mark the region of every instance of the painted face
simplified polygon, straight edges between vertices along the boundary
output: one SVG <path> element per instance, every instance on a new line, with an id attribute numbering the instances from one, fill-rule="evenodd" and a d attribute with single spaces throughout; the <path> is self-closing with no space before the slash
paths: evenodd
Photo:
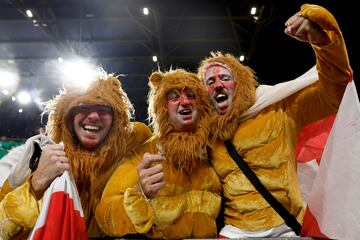
<path id="1" fill-rule="evenodd" d="M 80 104 L 70 110 L 73 117 L 73 126 L 74 132 L 81 144 L 85 149 L 91 149 L 95 148 L 100 145 L 108 134 L 112 126 L 113 118 L 113 112 L 111 107 L 107 105 L 97 104 Z"/>
<path id="2" fill-rule="evenodd" d="M 234 91 L 236 86 L 236 82 L 231 72 L 226 68 L 218 65 L 214 65 L 209 67 L 205 72 L 205 77 L 204 81 L 207 88 L 208 94 L 215 109 L 218 113 L 222 115 L 226 113 L 230 109 L 232 102 Z"/>
<path id="3" fill-rule="evenodd" d="M 199 113 L 196 105 L 195 96 L 190 89 L 184 88 L 181 92 L 174 90 L 169 91 L 167 95 L 167 105 L 169 117 L 170 121 L 175 125 L 177 131 L 188 131 L 194 127 L 199 117 Z"/>

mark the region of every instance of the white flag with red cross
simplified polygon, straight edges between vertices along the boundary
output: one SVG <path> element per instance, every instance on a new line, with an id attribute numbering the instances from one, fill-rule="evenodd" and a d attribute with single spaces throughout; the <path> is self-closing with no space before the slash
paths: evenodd
<path id="1" fill-rule="evenodd" d="M 347 86 L 337 115 L 317 122 L 312 126 L 307 126 L 299 136 L 299 143 L 296 150 L 298 162 L 298 169 L 299 179 L 302 184 L 302 189 L 306 192 L 303 199 L 307 200 L 307 207 L 303 223 L 302 232 L 302 236 L 306 236 L 336 239 L 358 239 L 360 235 L 360 209 L 356 206 L 360 199 L 360 105 L 354 81 L 350 81 Z M 326 140 L 326 145 L 322 152 L 321 146 Z M 315 181 L 310 180 L 315 176 Z"/>
<path id="2" fill-rule="evenodd" d="M 69 172 L 65 171 L 62 175 L 54 180 L 45 193 L 43 199 L 42 208 L 36 223 L 30 235 L 29 239 L 34 240 L 58 239 L 59 240 L 87 240 L 87 235 L 84 216 L 80 200 L 76 186 L 72 177 Z"/>

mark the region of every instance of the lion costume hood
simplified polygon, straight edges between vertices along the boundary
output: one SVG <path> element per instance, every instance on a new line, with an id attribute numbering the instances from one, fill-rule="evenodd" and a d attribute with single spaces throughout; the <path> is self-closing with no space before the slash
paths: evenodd
<path id="1" fill-rule="evenodd" d="M 241 64 L 239 60 L 230 54 L 224 54 L 220 52 L 212 52 L 210 57 L 203 60 L 200 64 L 198 71 L 198 77 L 203 80 L 205 77 L 205 73 L 209 65 L 217 62 L 226 65 L 228 69 L 230 69 L 236 82 L 231 108 L 223 115 L 221 115 L 213 111 L 211 118 L 211 134 L 213 140 L 222 141 L 227 140 L 232 138 L 240 122 L 240 118 L 241 114 L 250 108 L 255 103 L 256 97 L 256 88 L 258 84 L 253 70 L 250 68 Z"/>
<path id="2" fill-rule="evenodd" d="M 207 96 L 207 93 L 203 87 L 201 81 L 196 75 L 181 69 L 164 72 L 155 72 L 151 75 L 149 83 L 150 89 L 149 98 L 149 106 L 148 110 L 150 123 L 154 130 L 154 134 L 159 138 L 159 149 L 160 153 L 164 154 L 167 160 L 172 162 L 172 166 L 176 169 L 190 173 L 196 169 L 197 165 L 194 161 L 196 158 L 207 162 L 207 150 L 209 135 L 209 114 L 211 111 L 211 106 Z M 179 132 L 175 130 L 175 126 L 170 122 L 167 104 L 167 93 L 173 89 L 180 91 L 186 88 L 190 89 L 194 93 L 197 108 L 199 112 L 199 118 L 192 130 Z"/>
<path id="3" fill-rule="evenodd" d="M 133 130 L 130 124 L 130 120 L 132 116 L 133 107 L 124 91 L 122 90 L 120 81 L 116 78 L 109 75 L 106 79 L 98 78 L 85 90 L 73 89 L 68 88 L 62 91 L 53 99 L 47 102 L 45 109 L 49 116 L 46 130 L 52 140 L 58 143 L 63 142 L 65 151 L 71 166 L 71 171 L 75 179 L 82 203 L 85 216 L 89 217 L 90 212 L 97 206 L 94 203 L 98 202 L 107 181 L 105 178 L 110 177 L 108 173 L 117 165 L 114 163 L 123 158 L 126 152 L 126 140 Z M 111 105 L 113 112 L 113 121 L 112 126 L 108 134 L 102 143 L 94 149 L 88 150 L 82 148 L 72 129 L 73 127 L 73 116 L 69 116 L 71 109 L 80 103 L 99 103 Z"/>

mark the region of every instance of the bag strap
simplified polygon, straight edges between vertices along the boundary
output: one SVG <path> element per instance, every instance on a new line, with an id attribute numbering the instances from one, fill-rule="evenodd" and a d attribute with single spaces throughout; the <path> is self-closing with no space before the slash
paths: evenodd
<path id="1" fill-rule="evenodd" d="M 301 231 L 301 226 L 293 215 L 289 213 L 287 209 L 272 195 L 260 181 L 256 175 L 241 156 L 238 153 L 230 140 L 225 140 L 225 145 L 229 154 L 255 188 L 263 197 L 270 205 L 284 220 L 287 225 L 299 236 Z"/>

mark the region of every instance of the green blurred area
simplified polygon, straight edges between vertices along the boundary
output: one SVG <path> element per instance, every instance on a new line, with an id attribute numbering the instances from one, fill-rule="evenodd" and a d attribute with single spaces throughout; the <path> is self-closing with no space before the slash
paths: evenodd
<path id="1" fill-rule="evenodd" d="M 24 144 L 24 142 L 22 141 L 0 141 L 0 159 L 4 156 L 14 147 Z"/>

